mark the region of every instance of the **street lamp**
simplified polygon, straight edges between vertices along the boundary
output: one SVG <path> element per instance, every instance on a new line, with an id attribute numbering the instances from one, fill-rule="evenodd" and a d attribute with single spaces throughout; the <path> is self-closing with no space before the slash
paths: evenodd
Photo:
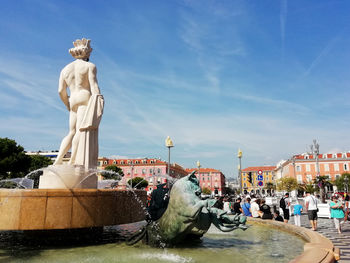
<path id="1" fill-rule="evenodd" d="M 241 163 L 242 153 L 241 149 L 238 149 L 238 153 L 237 156 L 239 160 L 238 173 L 239 173 L 238 176 L 240 187 L 241 194 L 243 192 L 242 185 L 241 167 Z"/>
<path id="2" fill-rule="evenodd" d="M 171 136 L 167 136 L 166 140 L 165 141 L 165 145 L 168 149 L 168 174 L 170 177 L 170 148 L 174 147 L 173 142 L 170 137 Z"/>
<path id="3" fill-rule="evenodd" d="M 348 188 L 349 178 L 346 176 L 345 175 L 344 181 L 346 188 L 346 193 L 348 193 Z"/>
<path id="4" fill-rule="evenodd" d="M 198 170 L 198 180 L 200 177 L 200 169 L 201 165 L 199 159 L 196 164 L 197 164 Z"/>
<path id="5" fill-rule="evenodd" d="M 313 141 L 313 145 L 310 145 L 311 150 L 312 154 L 316 155 L 315 156 L 316 163 L 317 175 L 315 176 L 319 176 L 320 174 L 319 164 L 318 161 L 319 149 L 319 145 L 316 140 L 315 138 Z"/>

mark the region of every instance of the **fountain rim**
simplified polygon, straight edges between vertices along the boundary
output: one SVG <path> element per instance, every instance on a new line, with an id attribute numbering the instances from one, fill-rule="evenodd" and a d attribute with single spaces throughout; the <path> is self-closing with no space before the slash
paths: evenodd
<path id="1" fill-rule="evenodd" d="M 308 263 L 316 262 L 329 263 L 334 262 L 340 260 L 340 252 L 339 248 L 335 247 L 331 240 L 328 239 L 322 235 L 317 232 L 301 227 L 296 226 L 272 220 L 264 220 L 257 218 L 253 218 L 249 217 L 246 221 L 251 224 L 269 225 L 269 226 L 298 236 L 306 242 L 304 246 L 304 252 L 292 260 L 291 259 L 290 263 L 303 262 L 310 262 Z"/>

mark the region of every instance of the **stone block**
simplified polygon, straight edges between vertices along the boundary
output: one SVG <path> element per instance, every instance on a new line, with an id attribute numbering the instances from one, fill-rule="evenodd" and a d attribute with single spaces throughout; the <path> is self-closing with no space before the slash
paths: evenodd
<path id="1" fill-rule="evenodd" d="M 7 195 L 9 196 L 0 196 L 0 230 L 17 230 L 19 226 L 19 217 L 21 206 L 21 201 L 22 197 L 20 196 L 11 196 Z"/>
<path id="2" fill-rule="evenodd" d="M 79 228 L 90 227 L 95 226 L 95 223 L 97 218 L 96 214 L 97 208 L 97 196 L 92 195 L 90 196 L 86 195 L 88 196 L 74 196 L 73 199 L 72 219 L 71 223 L 71 227 L 74 228 Z"/>
<path id="3" fill-rule="evenodd" d="M 66 196 L 68 197 L 48 197 L 45 221 L 45 229 L 62 229 L 71 228 L 72 210 L 72 201 L 73 203 L 72 197 Z"/>
<path id="4" fill-rule="evenodd" d="M 45 221 L 46 209 L 47 197 L 45 196 L 34 196 L 30 197 L 22 197 L 21 207 L 19 217 L 20 217 L 19 222 L 19 229 L 22 230 L 27 230 L 44 229 Z"/>

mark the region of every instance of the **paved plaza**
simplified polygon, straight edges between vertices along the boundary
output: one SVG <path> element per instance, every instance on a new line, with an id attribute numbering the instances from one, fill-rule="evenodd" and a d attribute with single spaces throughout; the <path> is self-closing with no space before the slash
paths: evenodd
<path id="1" fill-rule="evenodd" d="M 341 259 L 338 263 L 350 263 L 350 222 L 348 221 L 342 225 L 342 234 L 338 234 L 338 233 L 334 226 L 333 219 L 323 218 L 318 218 L 318 230 L 317 232 L 323 235 L 334 243 L 334 245 L 340 249 L 341 255 Z M 301 216 L 301 226 L 306 228 L 311 229 L 306 213 Z M 294 219 L 292 216 L 289 221 L 290 224 L 294 224 Z"/>

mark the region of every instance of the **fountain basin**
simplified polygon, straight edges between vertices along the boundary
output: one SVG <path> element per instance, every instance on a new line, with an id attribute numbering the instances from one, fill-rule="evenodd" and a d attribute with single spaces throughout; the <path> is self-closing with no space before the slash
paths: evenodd
<path id="1" fill-rule="evenodd" d="M 330 263 L 335 262 L 340 259 L 340 251 L 338 247 L 337 249 L 331 241 L 320 234 L 314 231 L 304 228 L 272 220 L 264 220 L 253 218 L 248 218 L 248 222 L 251 224 L 259 224 L 271 226 L 280 230 L 288 232 L 296 235 L 300 237 L 306 241 L 304 248 L 304 252 L 300 255 L 295 258 L 289 262 L 302 262 L 309 263 L 313 262 L 324 263 Z"/>
<path id="2" fill-rule="evenodd" d="M 137 222 L 145 219 L 145 214 L 140 203 L 145 204 L 147 196 L 145 191 L 139 190 L 133 192 L 110 189 L 0 189 L 0 230 L 39 230 L 62 229 L 83 228 L 98 227 L 123 224 Z M 139 201 L 134 197 L 134 193 L 138 196 Z"/>

